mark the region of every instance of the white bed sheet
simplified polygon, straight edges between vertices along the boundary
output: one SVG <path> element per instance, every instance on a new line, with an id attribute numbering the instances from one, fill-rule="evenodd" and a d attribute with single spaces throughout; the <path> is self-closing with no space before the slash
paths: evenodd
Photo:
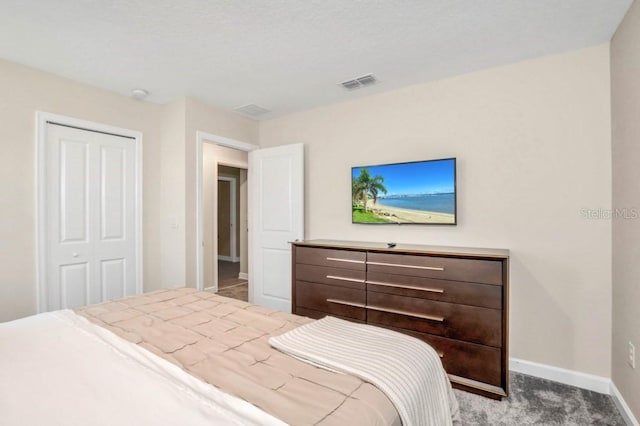
<path id="1" fill-rule="evenodd" d="M 191 376 L 176 366 L 67 310 L 42 314 L 6 323 L 0 324 L 0 425 L 152 425 L 283 425 L 284 423 L 247 402 L 224 392 Z"/>

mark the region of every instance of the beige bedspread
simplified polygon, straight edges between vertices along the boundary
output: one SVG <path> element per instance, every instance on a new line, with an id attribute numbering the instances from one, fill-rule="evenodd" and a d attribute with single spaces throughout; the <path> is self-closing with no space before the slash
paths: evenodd
<path id="1" fill-rule="evenodd" d="M 379 425 L 400 424 L 397 412 L 387 397 L 374 386 L 355 377 L 318 368 L 284 354 L 272 348 L 268 342 L 269 337 L 278 335 L 313 320 L 252 305 L 248 303 L 188 288 L 164 290 L 77 309 L 77 313 L 177 365 L 193 375 L 229 393 L 237 396 L 292 425 Z"/>

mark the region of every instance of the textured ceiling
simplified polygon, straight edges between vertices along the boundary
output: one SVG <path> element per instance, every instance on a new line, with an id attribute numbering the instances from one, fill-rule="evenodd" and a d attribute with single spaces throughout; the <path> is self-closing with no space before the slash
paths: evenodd
<path id="1" fill-rule="evenodd" d="M 254 103 L 273 111 L 261 117 L 269 118 L 304 109 L 534 57 L 593 45 L 610 40 L 633 0 L 234 0 L 0 0 L 0 57 L 93 85 L 129 95 L 132 88 L 144 88 L 150 92 L 149 101 L 164 103 L 180 96 L 190 96 L 226 109 Z M 336 83 L 373 72 L 379 81 L 376 85 L 347 92 Z"/>

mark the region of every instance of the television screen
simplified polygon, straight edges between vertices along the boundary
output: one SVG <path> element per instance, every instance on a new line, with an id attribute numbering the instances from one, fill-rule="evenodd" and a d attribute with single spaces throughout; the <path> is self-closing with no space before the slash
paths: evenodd
<path id="1" fill-rule="evenodd" d="M 352 167 L 352 222 L 372 224 L 456 224 L 456 158 L 358 167 Z"/>

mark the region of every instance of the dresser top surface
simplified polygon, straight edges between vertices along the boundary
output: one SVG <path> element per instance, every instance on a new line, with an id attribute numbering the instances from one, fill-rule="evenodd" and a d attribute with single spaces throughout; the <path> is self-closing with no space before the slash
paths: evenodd
<path id="1" fill-rule="evenodd" d="M 471 257 L 488 257 L 505 259 L 509 257 L 509 250 L 503 249 L 463 247 L 425 245 L 397 243 L 394 247 L 389 247 L 387 242 L 368 242 L 339 240 L 319 239 L 309 240 L 292 242 L 295 246 L 300 246 L 330 248 L 334 248 L 375 251 L 389 253 L 416 253 L 431 254 L 456 257 L 458 256 Z"/>

